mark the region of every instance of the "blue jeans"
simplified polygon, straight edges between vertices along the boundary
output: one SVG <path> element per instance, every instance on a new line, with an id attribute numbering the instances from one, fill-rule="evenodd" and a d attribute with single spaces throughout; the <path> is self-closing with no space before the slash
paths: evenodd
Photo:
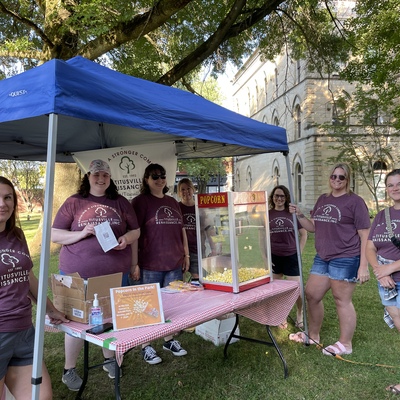
<path id="1" fill-rule="evenodd" d="M 357 282 L 357 275 L 359 267 L 360 261 L 360 256 L 350 257 L 336 258 L 329 261 L 325 261 L 317 254 L 314 259 L 314 262 L 310 272 L 310 274 L 325 276 L 329 277 L 330 279 L 337 280 L 345 281 L 355 283 Z"/>
<path id="2" fill-rule="evenodd" d="M 160 288 L 168 286 L 172 282 L 178 280 L 183 280 L 183 275 L 182 270 L 183 269 L 179 268 L 171 271 L 153 271 L 141 269 L 141 284 L 160 283 Z"/>

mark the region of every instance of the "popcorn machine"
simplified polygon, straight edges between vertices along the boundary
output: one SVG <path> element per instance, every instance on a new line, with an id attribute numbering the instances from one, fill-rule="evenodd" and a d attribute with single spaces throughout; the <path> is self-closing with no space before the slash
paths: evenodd
<path id="1" fill-rule="evenodd" d="M 254 191 L 250 192 L 226 192 L 195 195 L 199 267 L 199 275 L 200 281 L 206 289 L 211 289 L 236 293 L 270 282 L 272 277 L 268 217 L 268 199 L 266 191 Z"/>

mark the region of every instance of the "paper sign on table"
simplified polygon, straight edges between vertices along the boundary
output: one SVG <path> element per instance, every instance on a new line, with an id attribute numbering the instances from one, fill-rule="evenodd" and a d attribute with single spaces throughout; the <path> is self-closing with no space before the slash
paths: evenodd
<path id="1" fill-rule="evenodd" d="M 112 315 L 114 330 L 120 330 L 149 325 L 164 323 L 164 316 L 162 304 L 161 293 L 159 283 L 147 284 L 115 288 L 111 288 L 110 292 Z"/>
<path id="2" fill-rule="evenodd" d="M 118 245 L 118 242 L 113 232 L 109 223 L 109 221 L 102 222 L 104 223 L 99 224 L 94 227 L 96 233 L 96 237 L 98 240 L 104 252 L 106 252 L 110 250 Z"/>

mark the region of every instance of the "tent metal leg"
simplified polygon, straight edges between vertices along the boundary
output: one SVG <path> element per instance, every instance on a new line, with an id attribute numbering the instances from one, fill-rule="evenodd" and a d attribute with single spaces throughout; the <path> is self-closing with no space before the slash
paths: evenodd
<path id="1" fill-rule="evenodd" d="M 271 342 L 247 337 L 241 335 L 237 335 L 234 333 L 239 323 L 239 316 L 240 315 L 236 314 L 236 319 L 235 324 L 229 336 L 224 348 L 224 357 L 227 358 L 227 353 L 228 347 L 232 338 L 236 338 L 247 341 L 263 344 L 274 347 L 278 353 L 279 357 L 280 357 L 283 364 L 284 372 L 284 378 L 286 379 L 288 376 L 288 369 L 287 364 L 282 352 L 275 339 L 268 325 L 266 325 L 267 332 L 271 340 Z"/>

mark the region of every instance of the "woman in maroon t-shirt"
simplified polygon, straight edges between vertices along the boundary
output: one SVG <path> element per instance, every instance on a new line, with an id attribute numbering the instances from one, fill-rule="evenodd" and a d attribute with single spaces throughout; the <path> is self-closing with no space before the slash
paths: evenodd
<path id="1" fill-rule="evenodd" d="M 329 177 L 330 192 L 319 197 L 313 209 L 311 218 L 306 218 L 297 205 L 290 204 L 289 211 L 296 214 L 302 226 L 310 232 L 315 232 L 315 245 L 317 253 L 306 285 L 305 294 L 307 300 L 309 319 L 309 337 L 303 331 L 289 336 L 290 340 L 302 343 L 307 342 L 309 338 L 311 344 L 320 344 L 320 332 L 324 316 L 323 297 L 331 289 L 335 301 L 340 329 L 340 335 L 339 340 L 323 349 L 323 354 L 328 355 L 352 354 L 352 340 L 356 326 L 356 314 L 352 301 L 352 297 L 357 282 L 363 283 L 369 280 L 368 264 L 365 253 L 370 224 L 369 212 L 364 200 L 350 190 L 350 181 L 351 173 L 350 168 L 347 164 L 341 163 L 334 166 Z"/>
<path id="2" fill-rule="evenodd" d="M 165 168 L 158 164 L 151 164 L 146 167 L 142 181 L 140 194 L 132 200 L 132 205 L 136 213 L 141 232 L 137 249 L 133 253 L 133 264 L 135 268 L 133 275 L 134 281 L 140 278 L 141 284 L 159 283 L 161 288 L 167 286 L 173 281 L 183 279 L 183 273 L 189 269 L 190 261 L 189 249 L 181 211 L 178 202 L 170 196 L 165 195 L 168 191 Z M 159 364 L 162 360 L 150 343 L 142 344 L 142 357 L 149 364 Z M 163 349 L 171 352 L 176 356 L 183 356 L 187 354 L 178 341 L 169 336 L 165 338 Z"/>
<path id="3" fill-rule="evenodd" d="M 385 214 L 385 210 L 380 211 L 376 216 L 372 224 L 370 233 L 368 239 L 366 253 L 367 258 L 374 271 L 375 276 L 378 280 L 378 288 L 382 303 L 385 308 L 385 321 L 389 317 L 388 326 L 395 327 L 400 333 L 400 239 L 400 169 L 395 169 L 386 175 L 385 182 L 386 190 L 388 195 L 393 201 L 393 206 L 388 209 L 389 215 L 389 222 L 392 228 L 392 233 L 388 232 Z M 400 394 L 400 384 L 392 384 L 385 389 L 395 394 Z"/>
<path id="4" fill-rule="evenodd" d="M 274 279 L 283 279 L 284 277 L 288 280 L 300 281 L 300 275 L 294 228 L 293 217 L 289 211 L 290 195 L 289 191 L 284 185 L 277 185 L 272 191 L 269 197 L 269 225 L 271 249 L 272 270 Z M 297 310 L 296 327 L 303 328 L 302 299 L 300 295 L 296 302 Z M 307 240 L 307 231 L 297 221 L 300 238 L 300 251 L 302 252 Z M 286 320 L 278 326 L 283 329 L 287 329 L 287 322 Z"/>
<path id="5" fill-rule="evenodd" d="M 31 384 L 33 361 L 35 330 L 32 324 L 32 306 L 31 299 L 36 302 L 38 295 L 38 281 L 32 270 L 33 265 L 26 240 L 23 231 L 19 228 L 18 209 L 18 199 L 12 183 L 6 178 L 0 176 L 0 329 L 0 398 L 2 398 L 5 384 L 16 399 L 30 399 L 32 389 Z M 42 369 L 42 379 L 40 394 L 40 400 L 53 399 L 50 377 L 44 363 Z M 57 311 L 52 303 L 47 299 L 46 310 L 51 322 L 57 324 L 69 322 L 64 315 Z"/>

